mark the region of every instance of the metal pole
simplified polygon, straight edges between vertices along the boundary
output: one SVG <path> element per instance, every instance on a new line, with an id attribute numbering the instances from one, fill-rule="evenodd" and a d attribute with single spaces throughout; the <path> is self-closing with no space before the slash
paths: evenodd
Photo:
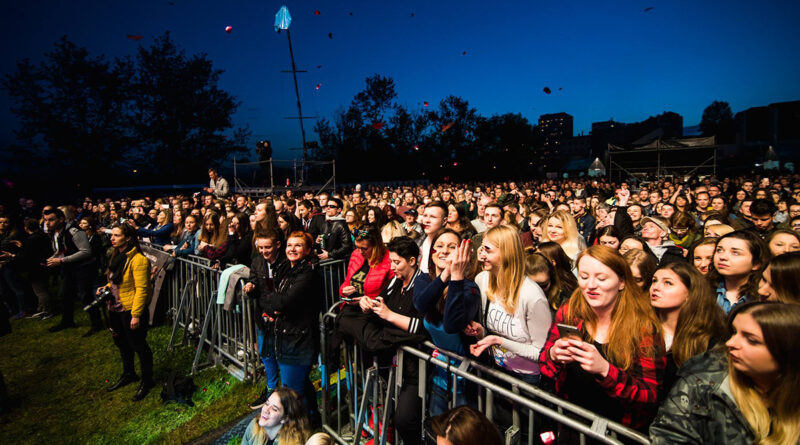
<path id="1" fill-rule="evenodd" d="M 296 95 L 299 121 L 301 130 L 302 143 L 303 157 L 304 162 L 307 158 L 307 151 L 305 131 L 304 129 L 302 112 L 297 79 L 296 73 L 297 73 L 295 61 L 293 56 L 293 52 L 289 29 L 286 29 L 286 31 L 289 48 L 292 65 L 292 72 L 293 76 Z"/>
<path id="2" fill-rule="evenodd" d="M 274 182 L 273 163 L 273 157 L 269 159 L 270 179 L 270 192 L 274 194 Z"/>
<path id="3" fill-rule="evenodd" d="M 238 182 L 237 169 L 236 163 L 236 159 L 235 155 L 233 159 L 234 179 L 234 193 L 236 193 L 236 187 Z"/>

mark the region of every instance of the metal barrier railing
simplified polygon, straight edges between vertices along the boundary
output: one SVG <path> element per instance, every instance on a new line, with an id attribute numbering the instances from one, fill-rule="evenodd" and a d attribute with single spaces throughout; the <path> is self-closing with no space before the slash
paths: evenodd
<path id="1" fill-rule="evenodd" d="M 214 267 L 208 259 L 190 255 L 176 259 L 161 288 L 161 298 L 166 300 L 166 314 L 172 321 L 172 330 L 167 349 L 171 350 L 179 344 L 185 346 L 190 344 L 197 349 L 190 372 L 194 373 L 207 366 L 228 364 L 228 371 L 241 380 L 253 379 L 263 367 L 257 347 L 256 326 L 258 311 L 255 299 L 248 298 L 241 291 L 244 280 L 237 282 L 237 302 L 225 311 L 221 304 L 216 303 L 220 278 L 222 270 Z M 324 279 L 325 302 L 338 301 L 338 289 L 345 276 L 346 264 L 344 260 L 323 261 L 317 266 Z M 204 351 L 208 352 L 206 361 L 202 361 Z"/>
<path id="2" fill-rule="evenodd" d="M 366 369 L 357 344 L 345 346 L 346 377 L 343 381 L 337 373 L 333 385 L 337 395 L 335 401 L 329 398 L 330 388 L 323 385 L 323 408 L 335 404 L 330 410 L 323 410 L 323 428 L 341 444 L 358 444 L 361 440 L 361 430 L 366 431 L 376 437 L 376 444 L 385 445 L 387 441 L 387 427 L 378 430 L 377 426 L 388 424 L 398 402 L 397 396 L 403 387 L 404 368 L 410 359 L 418 361 L 418 395 L 421 400 L 421 436 L 419 443 L 425 443 L 425 428 L 428 400 L 432 383 L 430 365 L 446 372 L 452 391 L 449 408 L 453 407 L 458 385 L 455 379 L 460 378 L 478 387 L 477 408 L 495 423 L 495 407 L 499 404 L 513 405 L 510 424 L 502 428 L 506 444 L 519 444 L 526 435 L 528 444 L 539 443 L 537 436 L 544 431 L 538 431 L 534 416 L 539 415 L 574 432 L 582 445 L 588 438 L 597 442 L 609 444 L 632 443 L 649 444 L 648 438 L 642 434 L 504 373 L 462 356 L 436 347 L 427 341 L 423 346 L 435 353 L 408 346 L 401 347 L 396 355 L 393 367 L 388 370 L 388 378 L 382 379 L 376 362 Z M 434 359 L 438 355 L 449 357 L 449 361 Z M 324 317 L 331 318 L 336 314 L 330 310 Z M 374 428 L 365 423 L 371 418 Z"/>

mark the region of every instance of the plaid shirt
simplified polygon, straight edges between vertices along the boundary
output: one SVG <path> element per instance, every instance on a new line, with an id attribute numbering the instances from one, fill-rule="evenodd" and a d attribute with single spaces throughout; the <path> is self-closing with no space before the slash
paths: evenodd
<path id="1" fill-rule="evenodd" d="M 646 349 L 655 343 L 655 356 L 637 355 L 631 368 L 627 371 L 621 369 L 610 362 L 608 374 L 605 378 L 596 375 L 595 380 L 611 398 L 618 399 L 623 407 L 623 416 L 619 421 L 624 425 L 640 430 L 646 428 L 653 419 L 658 408 L 659 394 L 662 384 L 667 361 L 663 339 L 654 332 L 642 338 L 641 347 Z M 556 380 L 556 392 L 561 396 L 568 396 L 569 384 L 565 370 L 565 366 L 550 359 L 550 349 L 560 337 L 556 324 L 564 323 L 576 326 L 583 332 L 583 320 L 575 318 L 565 323 L 563 314 L 566 305 L 563 305 L 557 312 L 549 332 L 547 341 L 541 353 L 539 361 L 542 374 Z"/>

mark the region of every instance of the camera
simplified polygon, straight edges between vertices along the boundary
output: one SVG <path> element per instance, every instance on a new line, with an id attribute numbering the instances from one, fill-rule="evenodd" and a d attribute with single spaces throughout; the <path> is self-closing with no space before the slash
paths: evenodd
<path id="1" fill-rule="evenodd" d="M 87 312 L 94 309 L 99 309 L 104 303 L 109 302 L 114 300 L 114 296 L 110 288 L 103 288 L 101 291 L 92 302 L 84 307 L 83 310 Z"/>

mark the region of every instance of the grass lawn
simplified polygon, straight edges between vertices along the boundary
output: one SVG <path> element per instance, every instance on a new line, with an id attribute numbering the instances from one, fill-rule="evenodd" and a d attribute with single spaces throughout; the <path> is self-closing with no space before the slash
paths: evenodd
<path id="1" fill-rule="evenodd" d="M 221 369 L 208 369 L 192 377 L 198 389 L 193 398 L 195 407 L 174 403 L 164 405 L 160 399 L 161 385 L 172 368 L 188 375 L 195 351 L 187 346 L 167 353 L 166 349 L 171 327 L 165 326 L 150 329 L 147 338 L 154 354 L 154 368 L 157 385 L 143 401 L 132 403 L 131 398 L 138 387 L 138 382 L 110 393 L 104 389 L 121 375 L 121 359 L 109 332 L 102 332 L 86 339 L 80 337 L 88 328 L 88 317 L 76 308 L 76 321 L 81 327 L 54 333 L 47 332 L 47 328 L 56 324 L 60 317 L 43 321 L 31 319 L 12 322 L 12 333 L 0 339 L 0 364 L 10 396 L 17 405 L 11 412 L 0 417 L 0 444 L 43 443 L 74 444 L 116 444 L 185 443 L 219 427 L 250 411 L 246 404 L 260 392 L 261 386 L 241 383 Z M 137 357 L 135 369 L 140 370 Z"/>

